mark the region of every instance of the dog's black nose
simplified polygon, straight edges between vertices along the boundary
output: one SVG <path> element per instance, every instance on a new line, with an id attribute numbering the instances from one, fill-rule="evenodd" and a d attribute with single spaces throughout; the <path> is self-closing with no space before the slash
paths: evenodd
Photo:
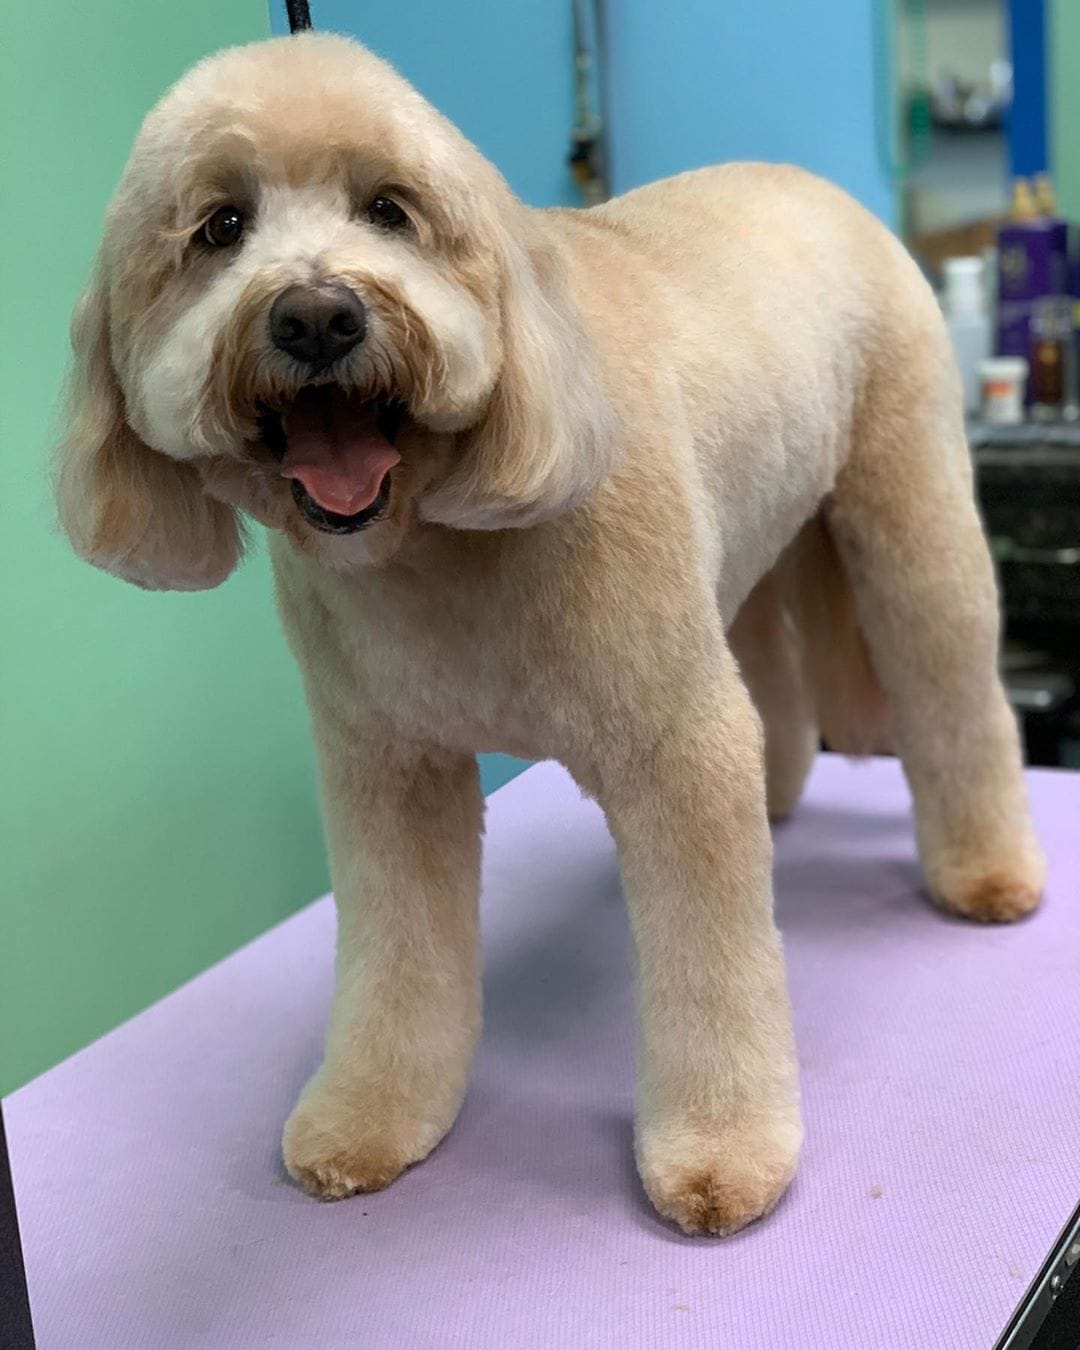
<path id="1" fill-rule="evenodd" d="M 341 283 L 326 283 L 319 285 L 293 285 L 277 296 L 270 309 L 269 320 L 270 337 L 275 347 L 301 362 L 317 368 L 327 366 L 346 354 L 363 340 L 366 330 L 366 315 L 363 303 L 351 289 Z"/>

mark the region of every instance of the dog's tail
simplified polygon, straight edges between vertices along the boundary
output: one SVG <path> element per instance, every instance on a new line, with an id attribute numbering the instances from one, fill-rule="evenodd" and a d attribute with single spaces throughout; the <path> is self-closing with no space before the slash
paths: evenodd
<path id="1" fill-rule="evenodd" d="M 850 578 L 825 520 L 819 515 L 805 526 L 788 553 L 788 585 L 793 614 L 803 650 L 804 672 L 812 688 L 821 738 L 830 749 L 854 758 L 887 751 L 892 748 L 892 729 L 888 703 L 875 671 L 858 621 Z"/>

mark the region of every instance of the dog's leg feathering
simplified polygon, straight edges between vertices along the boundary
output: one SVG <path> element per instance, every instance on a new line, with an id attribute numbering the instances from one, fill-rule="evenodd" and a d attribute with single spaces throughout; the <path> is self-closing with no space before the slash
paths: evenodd
<path id="1" fill-rule="evenodd" d="M 477 922 L 482 801 L 475 758 L 366 738 L 332 722 L 322 726 L 316 713 L 315 721 L 338 920 L 336 982 L 324 1061 L 304 1090 L 284 1129 L 283 1152 L 289 1173 L 313 1194 L 329 1199 L 381 1188 L 429 1153 L 450 1128 L 461 1105 L 480 1022 Z"/>

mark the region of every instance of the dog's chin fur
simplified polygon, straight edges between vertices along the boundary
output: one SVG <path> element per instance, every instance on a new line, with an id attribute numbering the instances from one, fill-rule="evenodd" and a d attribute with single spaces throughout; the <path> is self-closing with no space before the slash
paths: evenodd
<path id="1" fill-rule="evenodd" d="M 214 500 L 241 512 L 268 529 L 284 537 L 299 554 L 331 570 L 341 572 L 384 564 L 394 557 L 411 528 L 418 524 L 418 508 L 430 483 L 446 479 L 454 450 L 453 436 L 409 422 L 394 443 L 403 458 L 390 475 L 388 502 L 374 520 L 354 532 L 336 535 L 324 533 L 307 522 L 297 508 L 288 480 L 282 479 L 277 459 L 262 443 L 247 443 L 238 453 L 204 456 L 196 466 L 205 492 Z"/>
<path id="2" fill-rule="evenodd" d="M 691 1232 L 729 1233 L 772 1209 L 793 1174 L 801 1135 L 796 1067 L 779 940 L 773 924 L 768 820 L 793 810 L 823 732 L 835 749 L 861 754 L 898 741 L 913 794 L 918 846 L 931 893 L 946 910 L 989 922 L 1017 918 L 1038 902 L 1043 862 L 1029 820 L 1017 730 L 997 674 L 998 610 L 992 566 L 974 507 L 957 372 L 939 307 L 911 259 L 881 225 L 836 188 L 785 166 L 733 165 L 677 176 L 584 213 L 527 211 L 480 155 L 383 62 L 343 38 L 306 35 L 227 52 L 198 66 L 149 114 L 111 208 L 91 286 L 77 313 L 69 431 L 59 456 L 61 522 L 81 555 L 139 586 L 200 589 L 221 583 L 241 557 L 243 516 L 269 527 L 279 611 L 304 675 L 318 751 L 339 925 L 338 975 L 325 1059 L 285 1129 L 285 1163 L 302 1185 L 327 1198 L 384 1185 L 438 1144 L 461 1104 L 479 1026 L 478 884 L 483 807 L 474 753 L 487 749 L 561 760 L 603 807 L 616 840 L 636 945 L 641 1026 L 636 1143 L 641 1178 L 658 1212 Z M 406 407 L 385 512 L 356 533 L 323 534 L 302 515 L 258 420 L 310 380 L 269 342 L 267 309 L 284 286 L 344 278 L 368 308 L 367 337 L 328 377 Z M 227 251 L 199 245 L 202 222 L 224 202 L 248 213 L 244 239 Z M 386 233 L 365 214 L 375 194 L 394 195 L 413 221 L 406 233 Z"/>

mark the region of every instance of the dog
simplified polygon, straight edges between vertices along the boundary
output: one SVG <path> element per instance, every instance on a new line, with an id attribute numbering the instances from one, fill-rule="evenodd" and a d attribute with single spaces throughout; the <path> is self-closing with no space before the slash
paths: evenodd
<path id="1" fill-rule="evenodd" d="M 802 1137 L 797 1071 L 780 938 L 773 921 L 770 822 L 793 810 L 820 740 L 853 755 L 895 744 L 912 789 L 918 849 L 930 893 L 945 910 L 979 921 L 1015 920 L 1038 904 L 1045 866 L 1029 819 L 1018 733 L 997 673 L 999 622 L 995 577 L 976 509 L 957 372 L 935 298 L 901 243 L 841 190 L 793 167 L 741 163 L 684 173 L 587 210 L 525 208 L 479 152 L 381 59 L 344 37 L 304 34 L 222 52 L 194 67 L 147 116 L 112 202 L 90 284 L 73 321 L 74 372 L 56 482 L 61 525 L 83 558 L 143 588 L 201 589 L 221 584 L 242 557 L 244 516 L 268 528 L 278 606 L 310 708 L 338 918 L 336 983 L 324 1057 L 283 1129 L 286 1168 L 307 1190 L 328 1199 L 383 1187 L 439 1144 L 460 1109 L 481 1021 L 477 912 L 483 808 L 476 753 L 559 759 L 605 812 L 617 847 L 636 951 L 640 1027 L 635 1148 L 640 1177 L 655 1209 L 690 1233 L 728 1234 L 772 1210 L 793 1176 Z"/>

